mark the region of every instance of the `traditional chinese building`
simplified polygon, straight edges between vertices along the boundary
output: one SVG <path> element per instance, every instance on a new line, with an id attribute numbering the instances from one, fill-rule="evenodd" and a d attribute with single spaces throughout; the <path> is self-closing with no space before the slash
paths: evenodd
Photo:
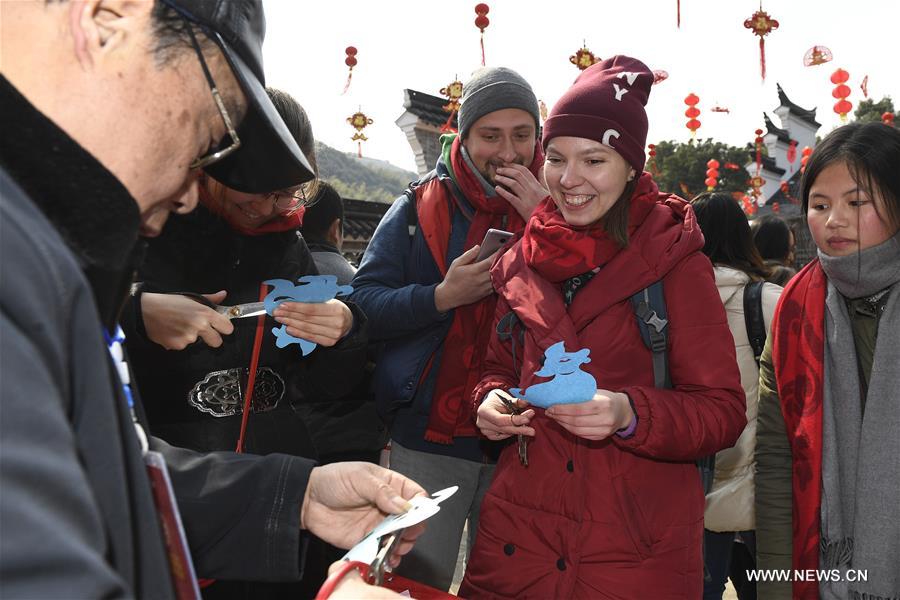
<path id="1" fill-rule="evenodd" d="M 450 114 L 442 108 L 447 103 L 446 99 L 410 89 L 405 89 L 403 102 L 404 112 L 395 122 L 407 137 L 415 157 L 418 175 L 422 177 L 434 168 L 441 151 L 439 139 L 441 134 L 441 127 L 445 125 Z M 454 128 L 457 124 L 455 114 L 451 123 Z"/>

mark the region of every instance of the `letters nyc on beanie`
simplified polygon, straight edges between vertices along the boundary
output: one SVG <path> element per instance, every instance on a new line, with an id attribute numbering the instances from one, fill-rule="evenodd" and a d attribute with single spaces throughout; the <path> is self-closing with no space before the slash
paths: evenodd
<path id="1" fill-rule="evenodd" d="M 551 138 L 565 136 L 591 139 L 615 149 L 638 173 L 642 173 L 645 162 L 644 148 L 648 129 L 648 122 L 645 109 L 653 79 L 652 71 L 639 60 L 623 55 L 617 55 L 594 65 L 583 71 L 566 93 L 557 101 L 544 125 L 542 143 L 545 150 Z"/>

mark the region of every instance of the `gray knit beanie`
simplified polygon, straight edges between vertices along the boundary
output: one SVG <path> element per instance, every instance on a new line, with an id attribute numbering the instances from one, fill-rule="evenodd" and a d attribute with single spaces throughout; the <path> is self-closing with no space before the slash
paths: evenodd
<path id="1" fill-rule="evenodd" d="M 478 69 L 464 85 L 458 117 L 460 139 L 465 139 L 471 126 L 480 118 L 492 112 L 510 108 L 517 108 L 528 112 L 535 120 L 536 131 L 540 130 L 539 111 L 537 99 L 528 82 L 512 69 L 501 67 L 492 67 Z"/>

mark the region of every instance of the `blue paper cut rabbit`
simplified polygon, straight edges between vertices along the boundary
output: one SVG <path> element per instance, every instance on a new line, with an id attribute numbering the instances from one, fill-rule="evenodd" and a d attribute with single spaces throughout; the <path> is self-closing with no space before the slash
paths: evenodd
<path id="1" fill-rule="evenodd" d="M 291 281 L 283 279 L 273 279 L 262 282 L 274 287 L 265 298 L 264 303 L 267 314 L 271 315 L 279 304 L 286 301 L 310 303 L 321 303 L 332 299 L 339 294 L 345 296 L 352 293 L 353 289 L 350 285 L 338 286 L 336 277 L 332 275 L 309 275 L 298 278 L 298 285 L 294 285 Z M 282 324 L 280 328 L 271 328 L 276 338 L 276 346 L 281 349 L 295 342 L 299 345 L 303 356 L 307 355 L 318 346 L 313 342 L 287 334 L 287 325 Z"/>
<path id="2" fill-rule="evenodd" d="M 565 351 L 564 343 L 560 341 L 547 349 L 544 354 L 545 358 L 544 364 L 534 375 L 541 377 L 552 377 L 551 380 L 531 385 L 524 392 L 519 388 L 509 389 L 511 395 L 524 399 L 532 405 L 544 408 L 557 404 L 581 403 L 592 399 L 597 389 L 596 380 L 592 375 L 580 369 L 581 364 L 590 363 L 590 349 L 584 349 L 571 353 Z"/>

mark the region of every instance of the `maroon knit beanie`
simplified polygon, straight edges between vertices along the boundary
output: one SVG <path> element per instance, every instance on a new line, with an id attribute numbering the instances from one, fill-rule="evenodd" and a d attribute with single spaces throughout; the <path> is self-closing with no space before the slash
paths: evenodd
<path id="1" fill-rule="evenodd" d="M 617 55 L 593 65 L 582 72 L 575 82 L 554 105 L 549 117 L 544 123 L 542 142 L 544 150 L 553 137 L 568 136 L 591 139 L 613 148 L 640 174 L 645 164 L 644 148 L 648 129 L 648 121 L 644 107 L 647 102 L 654 76 L 650 69 L 639 60 L 623 55 Z"/>

